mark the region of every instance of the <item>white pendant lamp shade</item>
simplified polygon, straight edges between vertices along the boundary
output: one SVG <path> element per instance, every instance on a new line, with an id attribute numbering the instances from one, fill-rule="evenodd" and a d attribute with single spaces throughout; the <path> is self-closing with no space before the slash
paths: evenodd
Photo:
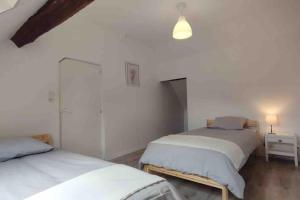
<path id="1" fill-rule="evenodd" d="M 192 30 L 191 26 L 184 16 L 180 16 L 177 23 L 174 28 L 173 31 L 173 38 L 176 39 L 181 40 L 190 38 L 192 35 Z"/>

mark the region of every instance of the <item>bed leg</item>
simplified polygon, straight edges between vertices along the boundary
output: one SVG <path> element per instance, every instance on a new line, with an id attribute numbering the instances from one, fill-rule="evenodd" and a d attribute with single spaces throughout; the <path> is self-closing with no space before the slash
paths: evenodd
<path id="1" fill-rule="evenodd" d="M 147 172 L 145 173 L 150 173 L 150 172 L 149 168 L 146 164 L 143 169 L 143 171 Z"/>
<path id="2" fill-rule="evenodd" d="M 228 189 L 225 187 L 223 187 L 222 190 L 222 200 L 228 200 Z"/>

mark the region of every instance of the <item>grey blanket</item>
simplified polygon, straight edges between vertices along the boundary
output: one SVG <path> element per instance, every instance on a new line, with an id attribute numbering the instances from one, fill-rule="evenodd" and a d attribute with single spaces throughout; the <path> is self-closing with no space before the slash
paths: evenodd
<path id="1" fill-rule="evenodd" d="M 4 162 L 0 162 L 0 200 L 22 200 L 33 195 L 66 181 L 91 171 L 113 165 L 113 163 L 108 162 L 98 159 L 84 156 L 77 154 L 61 151 L 53 151 L 51 152 L 29 156 Z M 140 200 L 144 199 L 163 200 L 181 200 L 173 188 L 169 183 L 164 181 L 145 188 L 126 199 L 131 200 Z"/>
<path id="2" fill-rule="evenodd" d="M 212 179 L 223 185 L 227 186 L 230 191 L 237 197 L 241 199 L 243 198 L 244 194 L 245 183 L 243 179 L 239 174 L 237 169 L 235 169 L 229 158 L 226 157 L 226 155 L 216 151 L 189 147 L 161 144 L 150 143 L 140 160 L 139 165 L 141 169 L 145 163 L 179 171 L 184 173 L 195 174 Z M 203 128 L 183 133 L 181 134 L 198 135 L 222 139 L 230 141 L 240 146 L 246 157 L 245 158 L 241 167 L 245 164 L 250 154 L 254 151 L 258 144 L 258 138 L 256 132 L 250 129 L 238 130 L 228 130 L 216 129 Z"/>

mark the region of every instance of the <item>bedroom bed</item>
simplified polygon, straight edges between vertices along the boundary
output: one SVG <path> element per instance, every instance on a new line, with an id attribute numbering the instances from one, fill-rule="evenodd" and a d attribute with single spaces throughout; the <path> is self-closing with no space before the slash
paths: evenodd
<path id="1" fill-rule="evenodd" d="M 0 200 L 41 200 L 68 200 L 75 199 L 94 200 L 98 199 L 113 200 L 140 200 L 144 199 L 163 200 L 182 200 L 173 187 L 164 179 L 157 176 L 153 176 L 139 170 L 123 165 L 119 165 L 98 159 L 85 156 L 60 150 L 53 149 L 51 145 L 51 138 L 47 135 L 39 135 L 32 138 L 21 138 L 10 140 L 4 142 L 0 138 L 0 149 L 4 149 L 0 154 Z"/>
<path id="2" fill-rule="evenodd" d="M 238 199 L 243 199 L 244 195 L 245 181 L 239 173 L 239 170 L 244 166 L 250 155 L 254 152 L 258 145 L 258 125 L 256 121 L 245 119 L 243 117 L 240 128 L 233 127 L 228 129 L 216 127 L 217 120 L 207 120 L 207 127 L 194 130 L 174 135 L 166 136 L 154 141 L 149 144 L 139 162 L 139 167 L 149 173 L 153 173 L 164 174 L 187 180 L 220 189 L 222 192 L 222 200 L 228 200 L 228 190 L 232 192 Z M 240 119 L 233 117 L 226 117 L 228 121 L 235 122 Z M 221 118 L 219 120 L 225 120 Z"/>

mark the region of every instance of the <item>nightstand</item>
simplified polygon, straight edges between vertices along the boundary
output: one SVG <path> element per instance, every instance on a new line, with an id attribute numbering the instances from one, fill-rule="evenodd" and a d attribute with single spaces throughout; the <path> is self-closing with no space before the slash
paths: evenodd
<path id="1" fill-rule="evenodd" d="M 271 134 L 270 134 L 266 134 L 268 135 L 265 135 L 265 145 L 266 161 L 269 161 L 269 155 L 277 155 L 282 156 L 289 157 L 293 158 L 295 162 L 295 166 L 298 167 L 298 162 L 297 143 L 297 137 L 294 135 Z"/>

